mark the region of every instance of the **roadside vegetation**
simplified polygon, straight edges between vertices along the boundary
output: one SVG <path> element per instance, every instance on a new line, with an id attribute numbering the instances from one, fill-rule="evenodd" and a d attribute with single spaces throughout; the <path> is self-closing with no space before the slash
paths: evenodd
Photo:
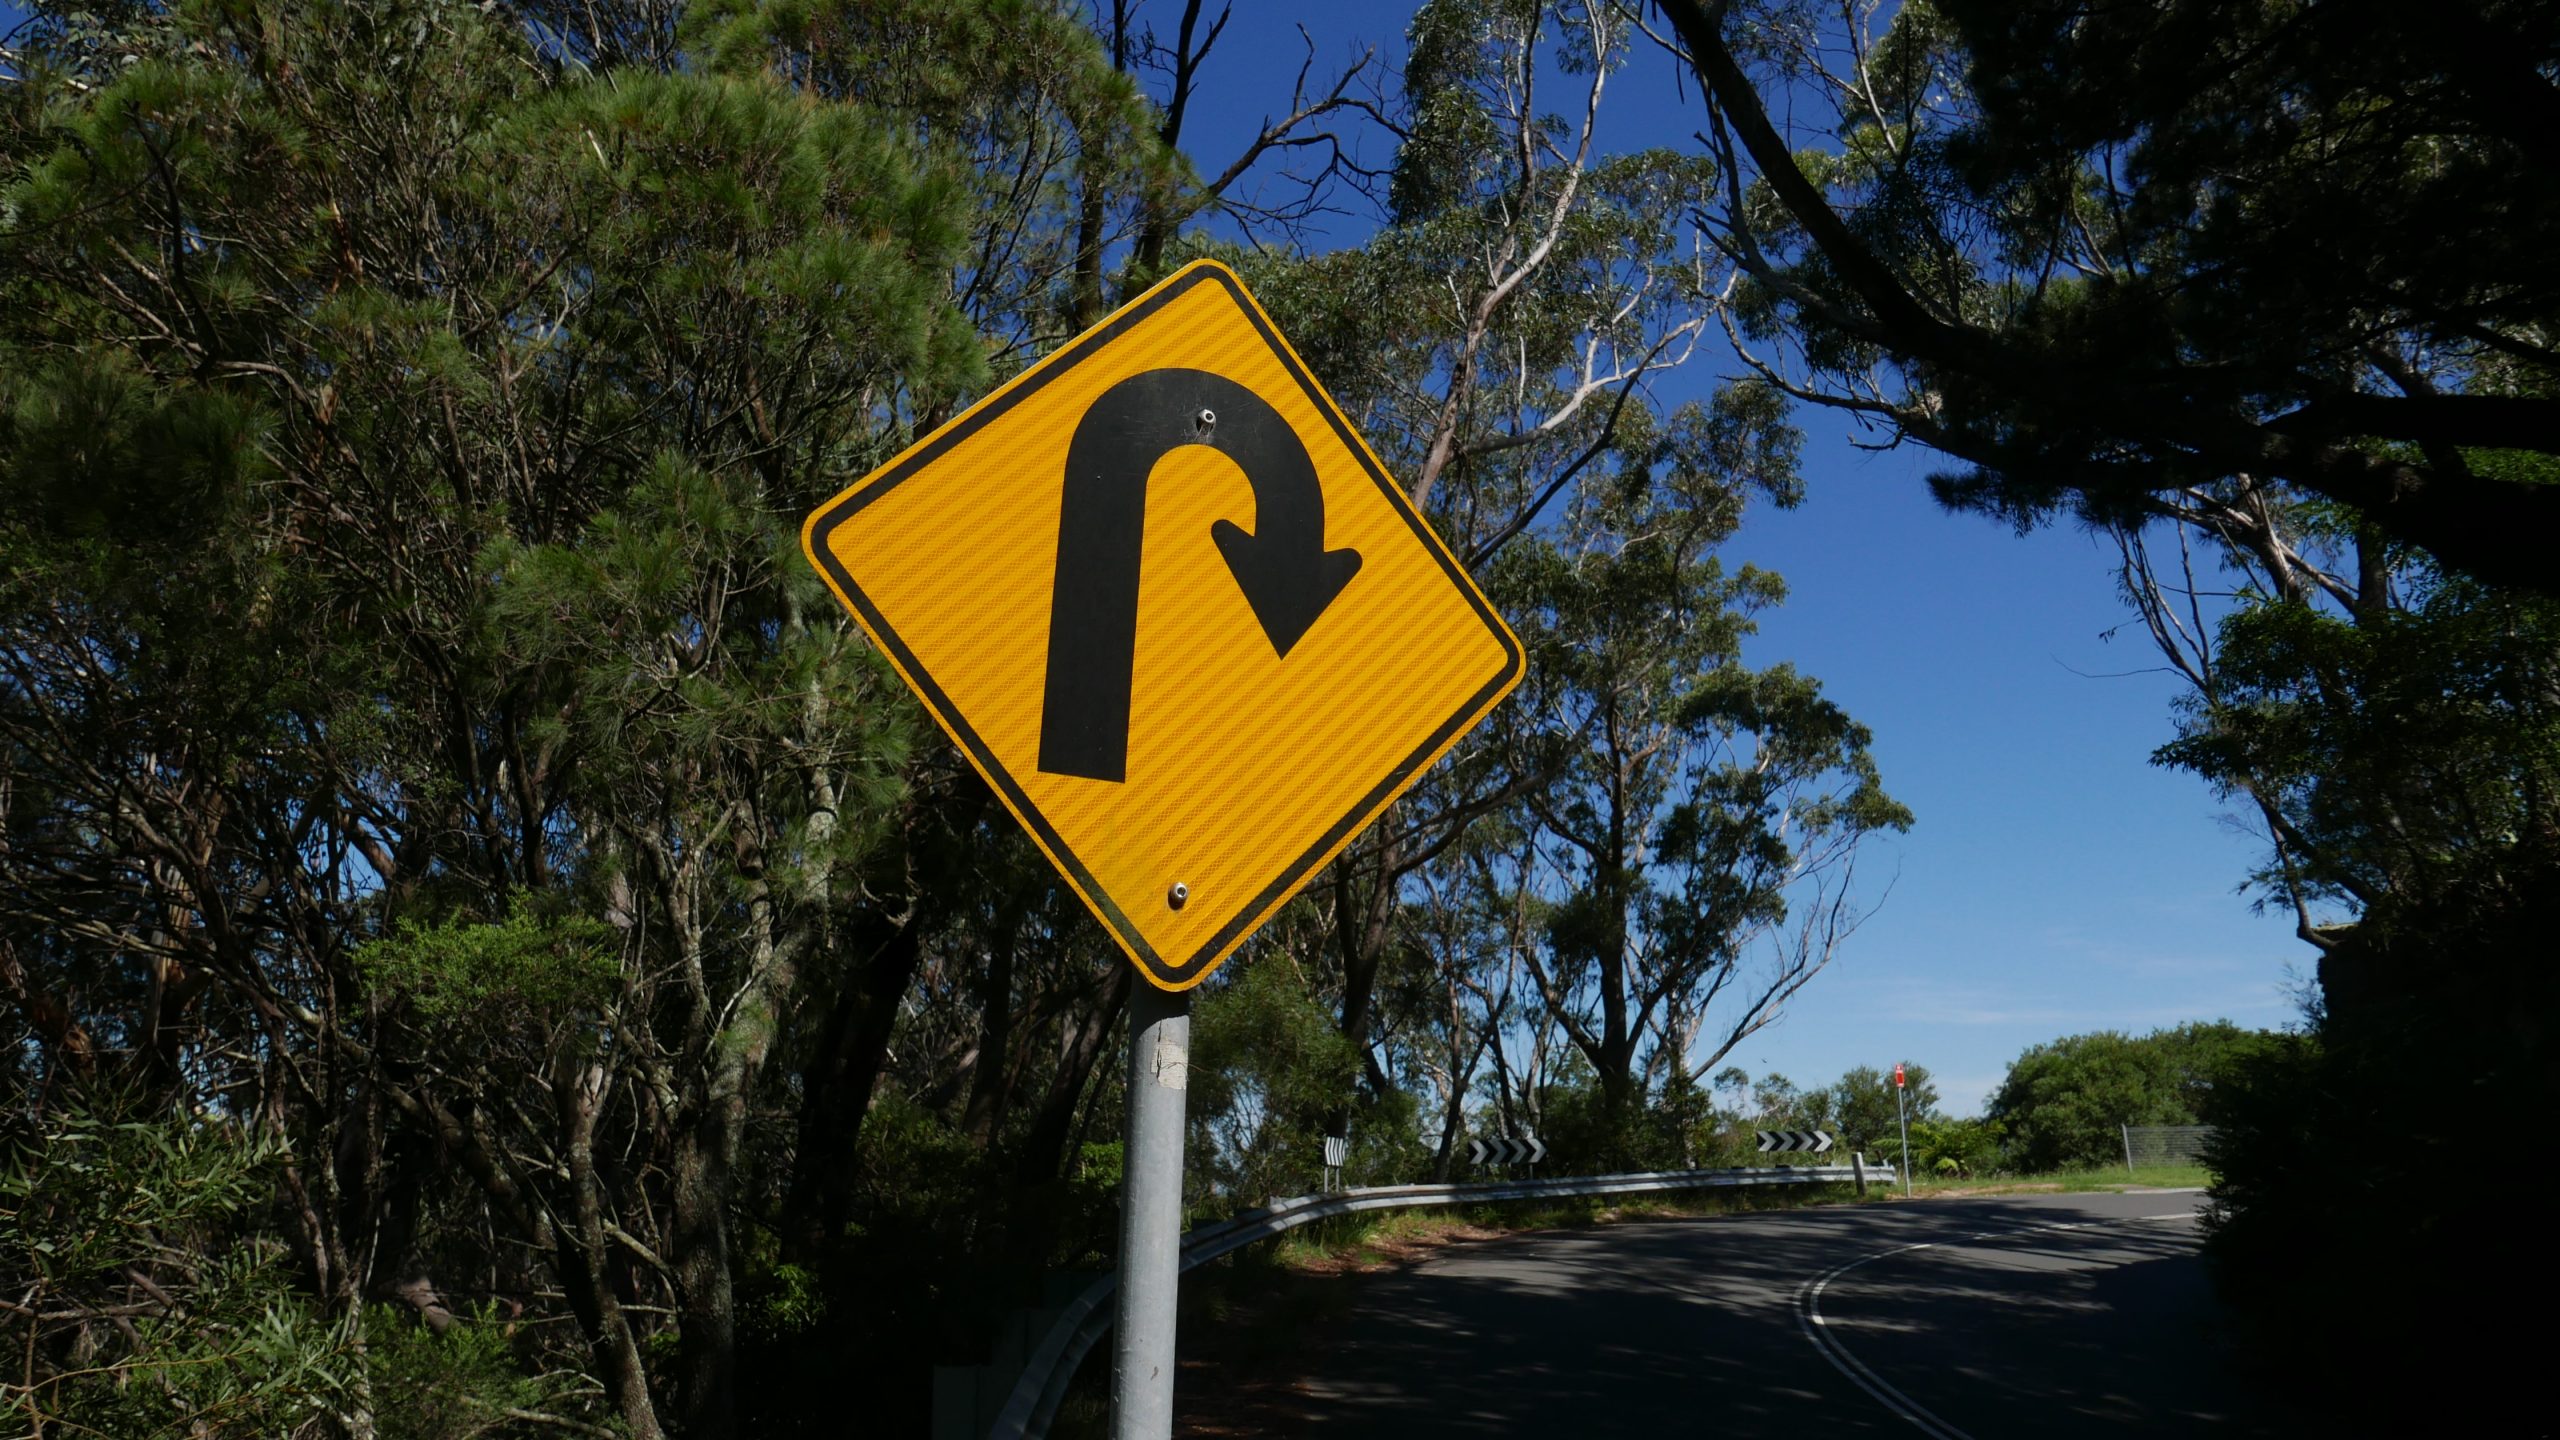
<path id="1" fill-rule="evenodd" d="M 1840 1202 L 1853 1194 L 1850 1185 L 1833 1186 L 1743 1187 L 1636 1196 L 1563 1198 L 1369 1213 L 1310 1223 L 1253 1250 L 1264 1252 L 1258 1259 L 1235 1267 L 1241 1272 L 1261 1267 L 1322 1273 L 1357 1271 L 1398 1263 L 1443 1244 L 1530 1231 L 1575 1228 L 1657 1218 L 1754 1212 Z"/>
<path id="2" fill-rule="evenodd" d="M 2204 1189 L 2212 1183 L 2212 1171 L 2200 1164 L 2143 1165 L 2130 1168 L 2118 1165 L 2044 1172 L 1995 1170 L 1983 1174 L 1961 1176 L 1943 1172 L 1915 1171 L 1912 1193 L 1915 1197 L 1944 1197 L 2014 1193 L 2099 1193 L 2138 1189 Z"/>

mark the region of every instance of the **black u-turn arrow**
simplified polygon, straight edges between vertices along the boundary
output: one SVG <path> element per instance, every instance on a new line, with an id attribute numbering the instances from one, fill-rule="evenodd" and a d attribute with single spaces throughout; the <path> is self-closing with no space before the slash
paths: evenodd
<path id="1" fill-rule="evenodd" d="M 1131 376 L 1102 393 L 1079 421 L 1068 450 L 1055 571 L 1038 763 L 1043 772 L 1119 782 L 1125 779 L 1146 496 L 1150 473 L 1163 456 L 1186 445 L 1208 445 L 1235 461 L 1254 490 L 1257 514 L 1255 532 L 1220 519 L 1211 534 L 1276 653 L 1285 656 L 1352 579 L 1362 563 L 1357 550 L 1325 550 L 1323 493 L 1312 461 L 1300 439 L 1268 402 L 1235 381 L 1198 369 L 1166 368 Z"/>

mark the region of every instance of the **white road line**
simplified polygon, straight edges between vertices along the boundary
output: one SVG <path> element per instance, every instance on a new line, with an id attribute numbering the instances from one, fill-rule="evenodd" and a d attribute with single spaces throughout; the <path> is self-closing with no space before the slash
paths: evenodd
<path id="1" fill-rule="evenodd" d="M 1934 1440 L 1973 1440 L 1967 1433 L 1939 1418 L 1882 1378 L 1850 1352 L 1829 1330 L 1820 1308 L 1821 1295 L 1833 1281 L 1848 1272 L 1885 1259 L 1947 1245 L 1959 1245 L 2038 1232 L 2075 1230 L 2160 1220 L 2194 1220 L 2194 1210 L 2084 1222 L 2021 1226 L 1973 1234 L 1959 1239 L 1917 1243 L 1886 1249 L 1840 1265 L 1804 1283 L 1796 1297 L 1796 1315 L 1801 1329 L 1822 1356 L 1863 1391 Z"/>

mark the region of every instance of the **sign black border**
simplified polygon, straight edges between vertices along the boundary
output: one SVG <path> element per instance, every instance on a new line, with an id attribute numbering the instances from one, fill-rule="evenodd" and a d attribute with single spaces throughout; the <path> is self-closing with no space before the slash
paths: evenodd
<path id="1" fill-rule="evenodd" d="M 1463 730 L 1516 682 L 1526 662 L 1518 641 L 1396 484 L 1390 479 L 1232 273 L 1216 262 L 1198 261 L 1047 357 L 1016 383 L 988 398 L 817 511 L 806 526 L 806 548 L 945 728 L 1060 866 L 1152 983 L 1169 990 L 1188 989 L 1204 978 L 1214 958 L 1226 955 L 1276 903 L 1301 886 L 1320 862 L 1366 824 Z M 1496 638 L 1506 657 L 1503 667 L 1221 928 L 1189 956 L 1171 964 L 1161 957 L 1029 798 L 837 558 L 828 539 L 836 528 L 1139 322 L 1204 282 L 1224 288 L 1292 378 Z"/>

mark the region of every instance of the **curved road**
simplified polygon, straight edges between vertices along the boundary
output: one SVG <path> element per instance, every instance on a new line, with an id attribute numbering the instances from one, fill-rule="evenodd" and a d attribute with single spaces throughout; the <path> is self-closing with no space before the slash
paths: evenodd
<path id="1" fill-rule="evenodd" d="M 2274 1435 L 2297 1433 L 2286 1412 L 2231 1369 L 2197 1252 L 2196 1194 L 2161 1192 L 1941 1200 L 1638 1222 L 1461 1245 L 1406 1271 L 1368 1280 L 1349 1319 L 1307 1346 L 1298 1384 L 1215 1401 L 1181 1396 L 1190 1432 L 1377 1436 L 1387 1440 L 1524 1435 L 1915 1436 L 1970 1440 L 2017 1436 Z"/>

